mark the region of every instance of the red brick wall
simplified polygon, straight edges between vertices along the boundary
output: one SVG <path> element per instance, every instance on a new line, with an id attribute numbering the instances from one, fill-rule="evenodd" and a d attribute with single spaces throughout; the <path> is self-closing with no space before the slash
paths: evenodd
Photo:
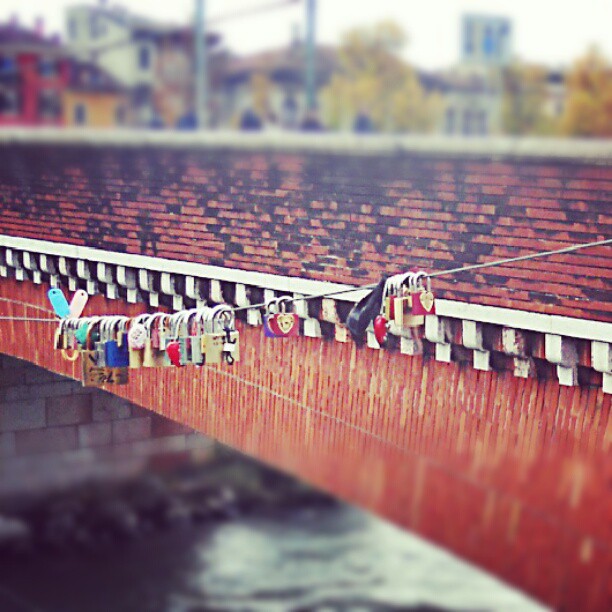
<path id="1" fill-rule="evenodd" d="M 609 238 L 612 231 L 612 164 L 531 158 L 399 152 L 394 154 L 241 151 L 207 147 L 196 148 L 47 145 L 39 144 L 7 144 L 0 147 L 0 233 L 265 272 L 357 284 L 378 280 L 380 274 L 402 271 L 414 265 L 433 271 Z M 437 279 L 434 286 L 439 297 L 547 313 L 610 321 L 612 310 L 610 246 Z"/>
<path id="2" fill-rule="evenodd" d="M 560 387 L 556 380 L 520 379 L 507 372 L 482 372 L 460 363 L 445 364 L 423 357 L 408 357 L 395 352 L 358 349 L 355 345 L 302 337 L 289 342 L 264 339 L 262 329 L 241 326 L 243 361 L 230 367 L 141 369 L 131 373 L 130 385 L 111 390 L 135 403 L 185 423 L 237 449 L 256 456 L 426 536 L 531 593 L 560 610 L 609 610 L 612 561 L 612 536 L 609 505 L 611 396 L 594 387 Z M 54 327 L 44 323 L 5 321 L 0 322 L 1 350 L 75 378 L 81 364 L 64 362 L 50 347 Z M 4 280 L 0 284 L 0 295 L 46 306 L 44 287 Z M 93 312 L 139 313 L 143 306 L 129 306 L 95 296 L 87 307 Z M 0 302 L 0 313 L 18 316 L 38 311 Z M 36 343 L 22 343 L 24 335 L 38 338 Z M 332 373 L 326 365 L 332 362 L 336 365 Z"/>

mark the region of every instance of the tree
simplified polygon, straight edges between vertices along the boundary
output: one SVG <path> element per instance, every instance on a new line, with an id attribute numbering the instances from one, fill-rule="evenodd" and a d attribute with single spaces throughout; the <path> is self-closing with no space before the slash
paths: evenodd
<path id="1" fill-rule="evenodd" d="M 575 136 L 612 137 L 612 67 L 609 62 L 596 48 L 593 48 L 577 61 L 572 69 L 567 75 L 566 84 L 567 89 L 565 110 L 561 120 L 561 128 L 564 134 Z"/>
<path id="2" fill-rule="evenodd" d="M 322 93 L 325 122 L 335 128 L 349 125 L 358 113 L 367 113 L 378 130 L 390 132 L 407 130 L 428 131 L 434 126 L 440 111 L 440 104 L 437 96 L 427 95 L 421 86 L 415 71 L 397 55 L 407 40 L 404 34 L 397 25 L 391 22 L 384 22 L 371 27 L 354 29 L 345 35 L 339 51 L 339 67 Z"/>
<path id="3" fill-rule="evenodd" d="M 253 104 L 252 105 L 255 112 L 261 119 L 265 119 L 268 115 L 270 110 L 269 105 L 269 100 L 271 88 L 271 83 L 266 74 L 258 72 L 252 75 L 250 82 L 250 86 Z"/>
<path id="4" fill-rule="evenodd" d="M 546 71 L 541 67 L 519 63 L 513 65 L 503 70 L 501 77 L 503 95 L 502 110 L 502 130 L 506 133 L 516 135 L 539 134 L 549 134 L 555 131 L 554 121 L 545 113 L 546 87 Z"/>

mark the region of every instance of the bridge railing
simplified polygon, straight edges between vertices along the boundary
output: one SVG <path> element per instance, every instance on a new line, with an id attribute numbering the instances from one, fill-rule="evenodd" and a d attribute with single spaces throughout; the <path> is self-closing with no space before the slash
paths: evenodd
<path id="1" fill-rule="evenodd" d="M 262 310 L 258 305 L 280 295 L 290 295 L 297 298 L 353 288 L 347 285 L 147 256 L 128 254 L 74 245 L 0 235 L 0 276 L 54 286 L 66 286 L 69 290 L 84 289 L 91 295 L 99 293 L 108 298 L 143 304 L 143 310 L 164 307 L 171 311 L 213 303 L 227 303 L 243 308 L 243 323 L 253 326 L 262 326 Z M 440 299 L 436 303 L 436 315 L 426 316 L 423 344 L 410 337 L 398 337 L 390 348 L 412 357 L 422 354 L 441 362 L 460 361 L 478 370 L 510 370 L 518 377 L 556 378 L 561 386 L 602 386 L 605 393 L 612 393 L 612 324 L 602 322 Z M 319 338 L 326 337 L 338 342 L 350 342 L 344 320 L 352 305 L 368 293 L 358 288 L 338 296 L 295 302 L 296 310 L 302 321 L 302 333 L 308 337 Z M 367 350 L 381 350 L 370 328 L 367 337 Z"/>

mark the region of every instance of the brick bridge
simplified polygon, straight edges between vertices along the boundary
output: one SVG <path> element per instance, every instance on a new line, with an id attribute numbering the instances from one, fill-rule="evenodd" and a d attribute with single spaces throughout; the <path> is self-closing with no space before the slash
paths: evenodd
<path id="1" fill-rule="evenodd" d="M 427 316 L 423 354 L 407 338 L 382 351 L 371 334 L 363 349 L 348 341 L 342 319 L 360 293 L 298 303 L 302 334 L 295 340 L 276 341 L 263 338 L 260 309 L 243 309 L 239 318 L 242 360 L 237 365 L 132 370 L 129 385 L 108 390 L 281 468 L 418 533 L 493 572 L 560 610 L 610 610 L 612 560 L 610 394 L 612 390 L 610 246 L 436 278 L 437 316 Z M 134 133 L 8 132 L 1 136 L 0 315 L 40 319 L 49 285 L 85 289 L 92 295 L 86 313 L 136 313 L 224 302 L 245 307 L 281 294 L 310 295 L 329 289 L 362 285 L 413 266 L 435 271 L 612 237 L 612 146 L 601 142 L 437 140 L 216 134 L 207 136 Z M 80 364 L 63 361 L 51 348 L 54 326 L 42 321 L 0 320 L 1 352 L 78 379 Z"/>

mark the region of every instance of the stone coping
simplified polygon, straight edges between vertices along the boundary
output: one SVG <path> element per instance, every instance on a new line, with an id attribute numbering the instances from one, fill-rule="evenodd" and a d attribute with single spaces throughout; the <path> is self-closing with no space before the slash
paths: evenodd
<path id="1" fill-rule="evenodd" d="M 486 158 L 536 158 L 588 162 L 606 165 L 612 165 L 612 139 L 575 139 L 518 137 L 453 137 L 438 135 L 371 135 L 363 136 L 350 133 L 308 133 L 269 131 L 249 133 L 234 131 L 202 131 L 188 132 L 135 129 L 23 128 L 0 129 L 0 144 L 38 144 L 137 147 L 153 146 L 170 148 L 211 149 L 233 149 L 247 151 L 281 151 L 318 152 L 357 155 L 394 155 L 405 153 L 439 156 Z"/>

